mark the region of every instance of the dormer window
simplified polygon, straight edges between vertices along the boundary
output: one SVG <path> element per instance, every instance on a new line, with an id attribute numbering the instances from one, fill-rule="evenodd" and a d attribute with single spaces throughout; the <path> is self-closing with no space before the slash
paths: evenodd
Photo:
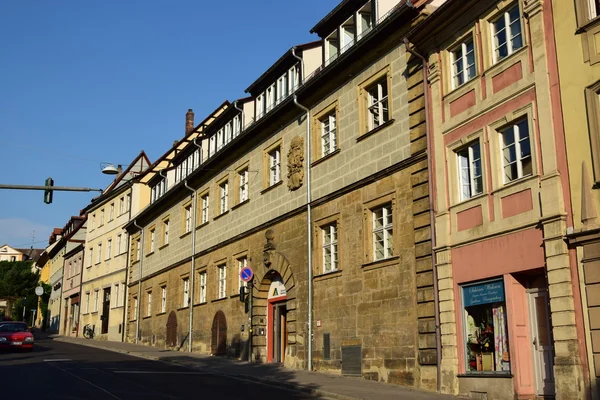
<path id="1" fill-rule="evenodd" d="M 355 43 L 356 27 L 355 20 L 354 16 L 350 17 L 341 27 L 341 48 L 340 52 L 343 53 Z"/>
<path id="2" fill-rule="evenodd" d="M 325 56 L 326 60 L 326 65 L 327 65 L 336 59 L 339 53 L 339 39 L 338 32 L 336 31 L 326 38 L 325 42 L 326 42 L 325 50 L 326 52 Z"/>
<path id="3" fill-rule="evenodd" d="M 239 134 L 241 129 L 241 125 L 240 116 L 238 115 L 234 117 L 233 122 L 233 137 L 235 138 Z"/>
<path id="4" fill-rule="evenodd" d="M 373 16 L 372 11 L 371 2 L 368 2 L 364 7 L 360 9 L 358 13 L 357 24 L 357 33 L 358 31 L 357 39 L 359 40 L 369 32 L 372 30 L 373 24 Z"/>
<path id="5" fill-rule="evenodd" d="M 277 104 L 284 100 L 289 95 L 288 90 L 288 83 L 287 72 L 277 80 Z"/>

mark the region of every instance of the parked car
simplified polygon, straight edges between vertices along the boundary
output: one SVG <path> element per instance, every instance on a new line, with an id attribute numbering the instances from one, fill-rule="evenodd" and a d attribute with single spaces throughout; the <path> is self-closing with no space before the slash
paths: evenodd
<path id="1" fill-rule="evenodd" d="M 6 321 L 4 322 L 0 322 L 0 349 L 5 348 L 22 349 L 30 351 L 33 349 L 34 343 L 34 338 L 26 323 L 22 322 L 10 322 Z"/>

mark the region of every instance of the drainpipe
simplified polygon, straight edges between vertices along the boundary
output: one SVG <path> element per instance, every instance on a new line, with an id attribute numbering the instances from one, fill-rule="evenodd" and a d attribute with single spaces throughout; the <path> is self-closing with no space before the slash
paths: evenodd
<path id="1" fill-rule="evenodd" d="M 238 105 L 238 100 L 236 100 L 235 102 L 234 100 L 233 106 L 236 110 L 240 111 L 241 115 L 240 128 L 240 130 L 238 134 L 242 132 L 242 131 L 245 126 L 244 124 L 245 114 L 243 110 L 244 109 L 239 108 Z M 198 146 L 195 141 L 194 139 L 194 144 L 196 144 Z"/>
<path id="2" fill-rule="evenodd" d="M 428 91 L 428 84 L 427 80 L 428 72 L 428 63 L 424 56 L 423 56 L 410 47 L 410 41 L 405 37 L 403 41 L 408 52 L 422 61 L 424 84 L 425 119 L 426 125 L 426 149 L 429 174 L 428 184 L 429 196 L 429 205 L 432 253 L 433 275 L 435 319 L 436 351 L 437 360 L 437 391 L 441 392 L 441 341 L 438 284 L 437 271 L 435 259 L 436 238 L 434 200 L 433 198 L 434 192 L 432 174 L 433 176 L 433 160 L 431 154 L 432 139 L 431 135 L 430 122 L 428 114 L 431 109 Z M 410 2 L 406 3 L 411 6 Z"/>
<path id="3" fill-rule="evenodd" d="M 139 264 L 138 294 L 137 298 L 136 321 L 136 336 L 135 343 L 138 344 L 139 340 L 140 333 L 139 328 L 139 322 L 141 318 L 140 312 L 141 298 L 142 269 L 143 260 L 144 256 L 143 253 L 144 243 L 144 235 L 145 233 L 142 227 L 137 224 L 137 220 L 133 220 L 133 224 L 137 229 L 141 230 L 141 235 L 140 244 L 141 248 L 139 250 L 140 255 Z"/>
<path id="4" fill-rule="evenodd" d="M 312 254 L 312 230 L 311 223 L 312 219 L 311 212 L 311 169 L 310 165 L 311 145 L 311 135 L 310 110 L 306 107 L 298 103 L 296 94 L 294 94 L 294 103 L 300 108 L 306 112 L 306 153 L 305 160 L 307 160 L 306 174 L 307 188 L 307 231 L 308 249 L 307 253 L 308 261 L 308 363 L 307 370 L 312 371 L 313 339 L 312 315 L 313 307 L 312 303 L 313 293 L 313 277 Z"/>
<path id="5" fill-rule="evenodd" d="M 195 259 L 196 231 L 197 206 L 196 195 L 196 190 L 192 188 L 188 185 L 188 181 L 187 178 L 184 182 L 185 187 L 192 192 L 193 205 L 192 226 L 192 254 L 190 276 L 190 292 L 188 293 L 189 297 L 189 324 L 188 347 L 188 352 L 192 352 L 193 324 L 193 310 L 194 288 L 195 263 Z"/>

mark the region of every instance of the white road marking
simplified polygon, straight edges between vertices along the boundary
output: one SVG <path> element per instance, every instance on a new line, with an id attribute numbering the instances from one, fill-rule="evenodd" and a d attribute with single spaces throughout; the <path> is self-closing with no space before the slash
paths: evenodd
<path id="1" fill-rule="evenodd" d="M 112 397 L 118 400 L 122 400 L 122 399 L 108 391 L 76 375 L 62 368 L 61 368 L 54 364 L 51 363 L 47 365 L 49 365 L 66 373 L 98 389 Z"/>
<path id="2" fill-rule="evenodd" d="M 72 359 L 68 359 L 64 358 L 66 359 L 45 359 L 44 362 L 63 362 L 72 361 Z"/>
<path id="3" fill-rule="evenodd" d="M 187 375 L 206 375 L 209 373 L 201 372 L 179 371 L 156 371 L 136 370 L 124 370 L 120 371 L 112 371 L 110 372 L 121 374 L 166 374 Z"/>

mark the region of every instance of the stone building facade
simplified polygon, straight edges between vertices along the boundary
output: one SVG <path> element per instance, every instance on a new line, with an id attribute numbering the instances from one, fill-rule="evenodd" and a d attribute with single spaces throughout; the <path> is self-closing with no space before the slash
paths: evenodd
<path id="1" fill-rule="evenodd" d="M 448 1 L 427 18 L 409 39 L 426 59 L 429 116 L 433 146 L 436 227 L 435 256 L 439 291 L 442 352 L 441 385 L 443 392 L 490 399 L 553 397 L 564 399 L 582 399 L 586 397 L 585 351 L 578 341 L 583 335 L 583 320 L 579 304 L 580 291 L 573 251 L 568 248 L 563 236 L 572 222 L 571 198 L 569 194 L 569 174 L 565 151 L 554 37 L 552 1 Z"/>
<path id="2" fill-rule="evenodd" d="M 435 390 L 437 381 L 435 307 L 423 74 L 414 56 L 407 53 L 402 40 L 419 19 L 426 2 L 343 2 L 312 29 L 322 40 L 292 48 L 247 89 L 251 97 L 224 104 L 194 128 L 193 113 L 186 116 L 186 135 L 139 179 L 151 186 L 151 203 L 126 225 L 131 237 L 127 339 L 152 345 L 234 356 L 259 362 L 281 362 L 292 368 L 306 368 Z M 253 269 L 251 323 L 244 303 L 239 301 L 241 267 Z"/>

